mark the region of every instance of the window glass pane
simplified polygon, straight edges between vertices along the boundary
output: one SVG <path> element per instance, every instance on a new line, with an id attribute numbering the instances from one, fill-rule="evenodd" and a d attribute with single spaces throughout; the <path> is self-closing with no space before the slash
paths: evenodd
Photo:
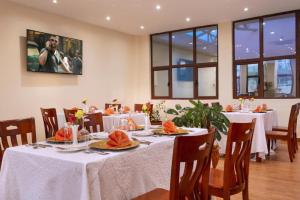
<path id="1" fill-rule="evenodd" d="M 201 63 L 216 62 L 218 61 L 218 36 L 217 27 L 215 26 L 211 26 L 213 27 L 200 28 L 196 30 L 196 35 L 197 63 Z"/>
<path id="2" fill-rule="evenodd" d="M 169 79 L 168 74 L 168 70 L 162 70 L 160 71 L 154 71 L 154 96 L 169 96 L 169 89 L 168 85 Z"/>
<path id="3" fill-rule="evenodd" d="M 252 20 L 235 23 L 235 52 L 235 58 L 236 60 L 247 59 L 251 59 L 258 58 L 259 56 L 260 39 L 259 38 L 259 21 L 258 19 L 256 20 Z"/>
<path id="4" fill-rule="evenodd" d="M 237 65 L 236 68 L 236 74 L 237 80 L 236 78 L 237 92 L 237 96 L 243 96 L 247 95 L 252 96 L 257 96 L 258 94 L 258 82 L 259 78 L 258 71 L 258 64 L 246 64 L 244 65 Z"/>
<path id="5" fill-rule="evenodd" d="M 295 37 L 296 39 L 295 30 L 295 14 L 293 13 L 294 14 L 289 14 L 276 16 L 267 18 L 264 18 L 264 57 L 268 57 L 288 55 L 293 55 L 296 53 L 295 46 Z"/>
<path id="6" fill-rule="evenodd" d="M 296 95 L 296 60 L 294 59 L 286 59 L 282 60 L 276 60 L 268 61 L 264 62 L 264 96 L 267 97 L 295 97 Z"/>
<path id="7" fill-rule="evenodd" d="M 153 66 L 168 66 L 169 64 L 169 34 L 159 34 L 161 35 L 156 35 L 152 36 L 152 58 Z"/>
<path id="8" fill-rule="evenodd" d="M 216 67 L 208 67 L 206 68 L 198 68 L 198 96 L 216 96 Z"/>
<path id="9" fill-rule="evenodd" d="M 176 32 L 172 33 L 172 65 L 176 65 L 191 64 L 193 63 L 193 30 L 186 30 L 188 31 L 184 31 Z"/>
<path id="10" fill-rule="evenodd" d="M 194 94 L 194 81 L 193 68 L 189 67 L 183 67 L 181 68 L 173 68 L 172 71 L 172 87 L 173 97 L 176 98 L 193 98 Z"/>

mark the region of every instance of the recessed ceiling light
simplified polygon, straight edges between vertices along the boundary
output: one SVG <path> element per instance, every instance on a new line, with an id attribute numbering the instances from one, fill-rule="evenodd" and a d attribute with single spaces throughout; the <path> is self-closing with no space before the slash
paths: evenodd
<path id="1" fill-rule="evenodd" d="M 263 26 L 267 25 L 266 24 L 266 22 L 263 22 Z"/>
<path id="2" fill-rule="evenodd" d="M 175 36 L 173 34 L 172 39 L 175 39 Z"/>
<path id="3" fill-rule="evenodd" d="M 142 25 L 140 27 L 140 29 L 144 30 L 142 29 L 146 28 Z"/>
<path id="4" fill-rule="evenodd" d="M 107 21 L 110 21 L 111 19 L 110 15 L 109 17 L 108 15 L 106 18 Z"/>
<path id="5" fill-rule="evenodd" d="M 57 4 L 59 2 L 56 0 L 51 1 L 55 4 Z"/>
<path id="6" fill-rule="evenodd" d="M 188 16 L 186 19 L 187 23 L 188 22 L 191 20 Z"/>
<path id="7" fill-rule="evenodd" d="M 276 33 L 273 31 L 271 31 L 270 34 L 273 35 Z"/>
<path id="8" fill-rule="evenodd" d="M 278 39 L 281 41 L 283 41 L 283 38 Z"/>
<path id="9" fill-rule="evenodd" d="M 249 10 L 248 7 L 245 7 L 244 10 L 246 12 Z"/>
<path id="10" fill-rule="evenodd" d="M 156 5 L 156 10 L 160 10 L 161 8 L 161 6 L 160 5 Z"/>

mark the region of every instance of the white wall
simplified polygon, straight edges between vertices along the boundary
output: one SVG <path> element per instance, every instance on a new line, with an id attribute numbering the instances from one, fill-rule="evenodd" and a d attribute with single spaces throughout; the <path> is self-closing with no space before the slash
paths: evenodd
<path id="1" fill-rule="evenodd" d="M 233 88 L 232 77 L 232 24 L 233 23 L 229 22 L 219 24 L 219 75 L 219 99 L 215 100 L 205 100 L 202 102 L 212 102 L 219 101 L 223 105 L 231 104 L 238 101 L 233 99 L 232 88 Z M 299 102 L 299 99 L 258 99 L 254 101 L 257 104 L 267 103 L 268 107 L 275 109 L 277 113 L 279 125 L 287 126 L 291 105 Z M 136 67 L 137 73 L 144 74 L 150 70 L 150 65 L 147 63 L 150 59 L 149 41 L 149 37 L 144 36 L 139 38 L 138 55 L 136 56 L 140 59 L 139 63 L 144 63 L 137 68 Z M 149 90 L 150 86 L 150 74 L 147 76 L 139 77 L 138 83 L 140 84 L 136 88 L 136 94 L 135 99 L 138 101 L 147 101 L 151 99 L 151 94 Z M 167 107 L 171 107 L 178 103 L 185 105 L 190 105 L 186 100 L 167 100 L 166 103 Z M 159 100 L 152 100 L 152 102 L 159 102 Z M 298 123 L 298 129 L 300 129 L 300 122 Z M 299 136 L 300 130 L 298 132 L 298 138 Z"/>
<path id="2" fill-rule="evenodd" d="M 133 93 L 134 79 L 132 68 L 136 63 L 135 50 L 135 39 L 133 36 L 79 22 L 69 19 L 45 13 L 11 3 L 0 1 L 0 25 L 1 29 L 0 40 L 1 47 L 0 52 L 1 67 L 0 90 L 1 103 L 0 104 L 0 120 L 34 116 L 36 121 L 38 139 L 44 139 L 44 130 L 40 111 L 40 107 L 55 107 L 58 112 L 62 112 L 63 107 L 70 108 L 76 106 L 80 106 L 81 101 L 84 97 L 88 97 L 88 103 L 94 105 L 104 107 L 104 102 L 109 102 L 115 98 L 119 99 L 121 103 L 131 104 L 131 93 Z M 83 40 L 83 76 L 26 72 L 26 29 L 32 29 L 79 39 Z"/>

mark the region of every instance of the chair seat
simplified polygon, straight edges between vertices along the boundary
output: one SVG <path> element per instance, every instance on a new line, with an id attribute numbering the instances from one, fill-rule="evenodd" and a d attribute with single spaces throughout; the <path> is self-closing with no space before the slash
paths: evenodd
<path id="1" fill-rule="evenodd" d="M 209 183 L 209 187 L 216 188 L 220 189 L 223 188 L 224 184 L 224 171 L 219 169 L 211 168 L 210 172 Z"/>
<path id="2" fill-rule="evenodd" d="M 272 126 L 272 131 L 288 131 L 288 127 L 282 126 L 274 126 L 273 128 Z"/>
<path id="3" fill-rule="evenodd" d="M 155 189 L 149 192 L 139 196 L 133 199 L 134 200 L 169 200 L 169 191 L 161 188 L 156 188 L 158 189 Z"/>
<path id="4" fill-rule="evenodd" d="M 275 139 L 280 139 L 285 140 L 287 138 L 288 134 L 288 132 L 284 131 L 266 131 L 266 137 L 270 139 L 272 138 Z"/>

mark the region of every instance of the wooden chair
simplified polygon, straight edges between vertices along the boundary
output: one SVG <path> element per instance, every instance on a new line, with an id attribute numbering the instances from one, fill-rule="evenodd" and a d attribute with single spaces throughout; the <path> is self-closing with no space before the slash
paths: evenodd
<path id="1" fill-rule="evenodd" d="M 298 119 L 297 121 L 299 115 L 300 105 L 300 103 L 295 104 L 297 105 L 297 109 L 298 115 L 296 115 L 296 118 L 294 130 L 295 130 L 294 133 L 294 152 L 296 153 L 298 150 L 297 133 L 297 123 Z M 281 131 L 286 132 L 288 131 L 288 127 L 282 126 L 276 126 L 272 128 L 272 131 Z M 292 115 L 295 115 L 292 113 L 290 113 L 290 119 Z"/>
<path id="2" fill-rule="evenodd" d="M 250 123 L 231 123 L 228 132 L 226 150 L 224 165 L 224 171 L 219 169 L 211 169 L 210 173 L 209 182 L 209 195 L 211 195 L 223 198 L 225 200 L 229 200 L 231 195 L 241 192 L 243 193 L 243 200 L 248 200 L 248 183 L 249 167 L 251 148 L 252 141 L 255 124 L 255 119 Z"/>
<path id="3" fill-rule="evenodd" d="M 207 191 L 211 152 L 214 140 L 215 129 L 211 129 L 208 134 L 195 136 L 179 136 L 175 138 L 173 153 L 173 157 L 171 173 L 170 191 L 164 189 L 158 188 L 151 191 L 138 197 L 134 198 L 134 200 L 181 200 L 185 199 L 192 200 L 201 198 L 202 199 L 207 199 L 208 195 Z M 180 177 L 180 168 L 184 162 L 184 168 L 182 177 Z M 201 178 L 205 184 L 200 188 L 198 184 Z"/>
<path id="4" fill-rule="evenodd" d="M 266 131 L 267 144 L 268 148 L 268 152 L 270 152 L 270 141 L 273 140 L 280 140 L 287 141 L 289 157 L 291 162 L 293 162 L 294 155 L 296 151 L 296 137 L 297 119 L 299 111 L 299 107 L 298 104 L 294 104 L 291 108 L 288 126 L 287 130 L 279 130 Z"/>
<path id="5" fill-rule="evenodd" d="M 214 106 L 221 106 L 219 102 L 212 102 L 211 105 Z"/>
<path id="6" fill-rule="evenodd" d="M 119 111 L 121 107 L 121 104 L 117 104 L 105 103 L 105 109 L 106 109 L 112 106 L 117 106 Z"/>
<path id="7" fill-rule="evenodd" d="M 102 113 L 91 113 L 93 114 L 88 114 L 85 116 L 84 123 L 85 128 L 91 133 L 94 132 L 100 132 L 104 131 L 103 120 Z M 99 125 L 99 130 L 98 128 Z"/>
<path id="8" fill-rule="evenodd" d="M 66 108 L 63 109 L 64 113 L 66 122 L 69 122 L 69 116 L 71 115 L 75 115 L 75 113 L 79 110 L 77 109 L 64 109 Z"/>
<path id="9" fill-rule="evenodd" d="M 41 111 L 44 124 L 46 138 L 48 138 L 54 136 L 58 129 L 58 123 L 56 109 L 54 108 L 49 108 L 47 109 L 41 108 Z"/>
<path id="10" fill-rule="evenodd" d="M 34 118 L 27 118 L 23 119 L 18 119 L 12 120 L 0 121 L 0 136 L 1 140 L 0 151 L 0 168 L 4 151 L 10 146 L 9 144 L 11 143 L 12 146 L 18 146 L 19 144 L 18 145 L 17 135 L 21 135 L 21 141 L 22 145 L 27 144 L 28 144 L 28 141 L 27 134 L 31 134 L 31 143 L 35 143 L 36 141 L 36 133 L 35 122 Z M 8 138 L 10 138 L 10 142 L 9 142 Z"/>

